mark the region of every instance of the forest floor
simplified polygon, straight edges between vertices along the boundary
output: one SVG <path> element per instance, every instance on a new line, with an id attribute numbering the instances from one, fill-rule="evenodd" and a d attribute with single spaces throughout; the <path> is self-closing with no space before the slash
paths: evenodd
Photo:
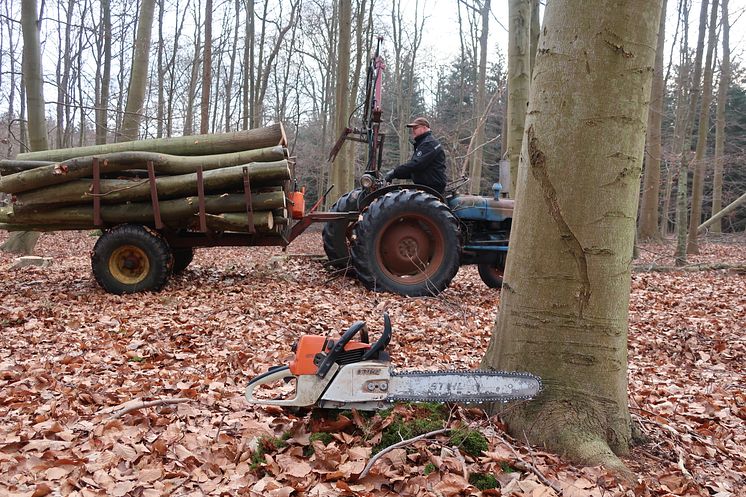
<path id="1" fill-rule="evenodd" d="M 476 368 L 488 344 L 501 293 L 485 288 L 473 267 L 462 268 L 451 287 L 436 298 L 407 298 L 368 292 L 351 277 L 333 277 L 317 259 L 300 254 L 322 254 L 319 233 L 307 233 L 291 245 L 286 258 L 278 248 L 225 248 L 198 250 L 192 265 L 159 293 L 122 296 L 107 295 L 91 278 L 89 254 L 96 239 L 83 231 L 42 235 L 36 253 L 55 258 L 52 267 L 9 269 L 14 258 L 0 253 L 0 495 L 17 496 L 71 495 L 153 496 L 160 495 L 299 495 L 524 495 L 528 496 L 685 495 L 728 497 L 746 493 L 746 274 L 726 270 L 687 272 L 634 272 L 632 278 L 629 341 L 630 410 L 648 440 L 624 460 L 638 476 L 638 484 L 622 483 L 599 467 L 580 468 L 558 456 L 505 435 L 499 420 L 476 409 L 451 408 L 447 427 L 469 427 L 487 437 L 487 450 L 472 456 L 447 433 L 386 453 L 363 480 L 356 480 L 387 427 L 398 426 L 401 433 L 422 407 L 399 404 L 394 411 L 369 417 L 358 414 L 295 415 L 276 408 L 251 408 L 242 397 L 248 380 L 271 366 L 288 364 L 291 344 L 302 334 L 337 332 L 356 320 L 366 319 L 374 337 L 381 331 L 383 310 L 389 310 L 395 327 L 390 353 L 397 369 Z M 746 263 L 746 238 L 703 241 L 700 254 L 689 263 Z M 671 265 L 672 245 L 643 245 L 638 264 Z M 142 401 L 178 399 L 185 402 L 135 409 L 118 417 L 122 409 Z M 490 482 L 492 474 L 501 489 L 477 490 Z"/>

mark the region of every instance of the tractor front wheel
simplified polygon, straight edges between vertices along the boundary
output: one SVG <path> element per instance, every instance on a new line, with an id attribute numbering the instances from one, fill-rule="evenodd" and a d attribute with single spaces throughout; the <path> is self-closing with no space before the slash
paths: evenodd
<path id="1" fill-rule="evenodd" d="M 324 250 L 329 260 L 329 264 L 336 268 L 344 268 L 349 265 L 350 257 L 349 239 L 350 223 L 346 220 L 339 220 L 337 221 L 330 221 L 325 224 L 322 233 L 322 237 Z M 329 212 L 344 212 L 357 211 L 359 198 L 363 189 L 357 188 L 342 195 L 332 206 Z"/>
<path id="2" fill-rule="evenodd" d="M 497 259 L 496 264 L 479 264 L 478 269 L 479 275 L 483 282 L 490 288 L 501 288 L 503 281 L 505 267 L 506 253 L 504 252 L 500 252 Z"/>
<path id="3" fill-rule="evenodd" d="M 109 293 L 122 294 L 160 290 L 165 284 L 172 271 L 173 263 L 172 253 L 167 243 L 160 234 L 144 226 L 131 224 L 123 224 L 106 231 L 95 244 L 91 258 L 93 275 L 98 283 Z"/>
<path id="4" fill-rule="evenodd" d="M 368 289 L 391 292 L 407 296 L 435 296 L 446 288 L 458 271 L 460 262 L 460 235 L 456 218 L 439 198 L 422 191 L 404 189 L 388 193 L 371 203 L 354 228 L 352 250 L 352 261 L 359 279 Z"/>

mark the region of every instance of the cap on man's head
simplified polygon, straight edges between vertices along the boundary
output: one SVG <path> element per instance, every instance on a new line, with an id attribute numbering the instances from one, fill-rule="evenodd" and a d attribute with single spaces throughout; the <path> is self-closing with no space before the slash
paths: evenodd
<path id="1" fill-rule="evenodd" d="M 406 124 L 406 127 L 411 128 L 413 128 L 419 126 L 424 126 L 428 128 L 430 128 L 430 124 L 428 120 L 426 118 L 422 117 L 418 117 L 415 119 L 410 123 Z"/>

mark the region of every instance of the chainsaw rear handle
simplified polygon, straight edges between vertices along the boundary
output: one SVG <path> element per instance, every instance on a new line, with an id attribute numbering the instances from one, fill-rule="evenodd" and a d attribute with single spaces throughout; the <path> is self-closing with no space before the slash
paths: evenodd
<path id="1" fill-rule="evenodd" d="M 384 328 L 381 337 L 363 354 L 362 359 L 363 361 L 371 359 L 380 359 L 381 352 L 384 351 L 390 342 L 392 334 L 392 329 L 391 320 L 388 312 L 384 312 Z"/>
<path id="2" fill-rule="evenodd" d="M 338 357 L 344 350 L 345 345 L 359 332 L 361 333 L 362 342 L 368 342 L 368 335 L 365 321 L 356 321 L 349 327 L 338 341 L 334 343 L 331 349 L 324 357 L 318 367 L 316 375 L 320 378 L 324 378 L 329 371 L 331 367 L 336 361 Z"/>

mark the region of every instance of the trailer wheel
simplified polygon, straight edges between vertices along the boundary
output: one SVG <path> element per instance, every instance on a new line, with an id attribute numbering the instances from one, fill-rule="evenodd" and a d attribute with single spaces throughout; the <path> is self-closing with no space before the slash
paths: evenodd
<path id="1" fill-rule="evenodd" d="M 123 224 L 106 231 L 95 244 L 91 258 L 93 274 L 97 282 L 109 293 L 121 294 L 160 290 L 165 284 L 171 272 L 174 261 L 170 248 L 160 234 L 144 226 L 131 224 Z"/>
<path id="2" fill-rule="evenodd" d="M 490 288 L 501 288 L 502 285 L 505 267 L 506 253 L 501 251 L 498 256 L 496 264 L 479 264 L 478 269 L 479 275 L 483 282 Z"/>
<path id="3" fill-rule="evenodd" d="M 194 256 L 194 252 L 192 248 L 179 248 L 177 249 L 173 249 L 173 255 L 174 261 L 172 270 L 172 274 L 178 274 L 185 270 L 189 265 L 192 261 Z"/>
<path id="4" fill-rule="evenodd" d="M 386 291 L 408 296 L 420 296 L 437 295 L 447 287 L 459 269 L 461 244 L 457 220 L 444 203 L 435 196 L 421 191 L 405 189 L 388 193 L 372 202 L 355 226 L 352 247 L 352 260 L 359 279 L 369 289 Z"/>
<path id="5" fill-rule="evenodd" d="M 324 250 L 329 260 L 329 264 L 336 268 L 344 268 L 348 266 L 350 261 L 350 256 L 349 229 L 352 224 L 344 220 L 338 221 L 330 221 L 325 224 L 322 233 L 322 237 Z M 331 207 L 330 212 L 342 212 L 357 211 L 359 198 L 362 189 L 357 188 L 342 195 Z"/>

